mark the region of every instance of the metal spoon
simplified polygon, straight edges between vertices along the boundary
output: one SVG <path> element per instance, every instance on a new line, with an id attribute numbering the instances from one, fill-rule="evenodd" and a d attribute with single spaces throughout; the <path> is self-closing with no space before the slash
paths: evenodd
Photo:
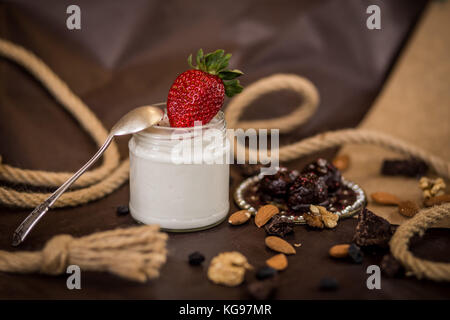
<path id="1" fill-rule="evenodd" d="M 165 113 L 160 109 L 153 106 L 162 104 L 159 103 L 152 106 L 145 106 L 134 109 L 122 117 L 112 128 L 105 142 L 93 157 L 89 161 L 61 186 L 48 198 L 44 202 L 39 205 L 30 213 L 16 230 L 13 235 L 12 245 L 16 246 L 22 243 L 31 230 L 44 215 L 54 203 L 80 176 L 97 161 L 109 145 L 114 137 L 138 132 L 148 128 L 159 122 Z"/>

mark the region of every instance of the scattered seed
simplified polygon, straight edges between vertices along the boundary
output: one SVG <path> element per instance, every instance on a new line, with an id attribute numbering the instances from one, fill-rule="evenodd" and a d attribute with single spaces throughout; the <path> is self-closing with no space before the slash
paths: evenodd
<path id="1" fill-rule="evenodd" d="M 415 215 L 416 215 L 419 210 L 419 208 L 416 203 L 415 203 L 411 201 L 401 201 L 398 206 L 399 213 L 407 217 L 412 217 Z"/>

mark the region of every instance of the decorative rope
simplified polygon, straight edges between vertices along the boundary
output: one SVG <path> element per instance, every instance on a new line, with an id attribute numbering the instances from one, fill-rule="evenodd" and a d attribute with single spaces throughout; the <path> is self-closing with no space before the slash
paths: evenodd
<path id="1" fill-rule="evenodd" d="M 16 252 L 0 251 L 0 272 L 33 273 L 37 272 L 50 275 L 64 274 L 68 265 L 78 265 L 82 271 L 95 271 L 108 272 L 133 281 L 144 282 L 159 276 L 159 270 L 166 260 L 167 251 L 166 250 L 167 234 L 159 232 L 159 227 L 155 225 L 150 225 L 123 229 L 119 229 L 96 233 L 76 239 L 69 235 L 57 235 L 47 242 L 42 251 L 30 252 Z"/>
<path id="2" fill-rule="evenodd" d="M 226 119 L 230 127 L 247 129 L 252 128 L 258 129 L 263 128 L 270 129 L 279 128 L 281 132 L 290 132 L 296 127 L 305 123 L 315 112 L 319 102 L 319 96 L 315 87 L 309 80 L 295 75 L 281 74 L 276 74 L 253 83 L 231 101 L 226 111 Z M 282 146 L 279 150 L 279 160 L 287 161 L 318 152 L 325 149 L 350 143 L 357 144 L 372 144 L 387 148 L 401 153 L 419 158 L 428 163 L 437 173 L 446 178 L 450 178 L 450 162 L 429 154 L 424 150 L 382 133 L 358 129 L 347 129 L 323 133 L 286 146 Z M 0 39 L 0 54 L 17 62 L 31 72 L 80 123 L 83 127 L 93 138 L 99 146 L 103 143 L 107 136 L 107 132 L 100 122 L 84 103 L 38 58 L 26 50 L 5 40 Z M 55 207 L 75 206 L 99 199 L 111 193 L 127 180 L 129 171 L 129 163 L 127 159 L 119 165 L 119 153 L 114 142 L 105 154 L 102 166 L 86 173 L 77 181 L 76 186 L 82 188 L 78 190 L 67 192 L 60 197 L 55 203 Z M 263 95 L 282 90 L 288 90 L 296 92 L 302 99 L 301 104 L 290 114 L 276 119 L 249 121 L 238 121 L 244 109 Z M 70 177 L 71 173 L 62 173 L 20 169 L 0 163 L 0 180 L 34 186 L 57 187 Z M 26 208 L 33 208 L 46 199 L 50 194 L 34 192 L 21 192 L 5 187 L 0 187 L 0 203 L 8 206 Z M 257 151 L 246 149 L 248 153 Z"/>
<path id="3" fill-rule="evenodd" d="M 418 258 L 409 251 L 409 243 L 412 236 L 416 234 L 421 236 L 425 233 L 426 229 L 434 225 L 439 221 L 446 217 L 450 217 L 450 202 L 439 206 L 423 209 L 412 218 L 400 225 L 390 241 L 390 249 L 392 254 L 405 268 L 413 273 L 418 279 L 427 278 L 436 281 L 450 281 L 450 263 L 434 262 Z"/>

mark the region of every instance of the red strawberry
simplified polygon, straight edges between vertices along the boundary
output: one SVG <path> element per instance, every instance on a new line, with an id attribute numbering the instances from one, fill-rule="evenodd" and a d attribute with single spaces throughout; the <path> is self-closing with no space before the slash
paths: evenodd
<path id="1" fill-rule="evenodd" d="M 204 55 L 201 48 L 197 54 L 197 66 L 192 66 L 192 55 L 189 56 L 188 63 L 193 69 L 184 72 L 178 76 L 170 88 L 167 101 L 167 111 L 170 123 L 172 127 L 190 127 L 194 126 L 194 121 L 201 121 L 203 125 L 208 123 L 217 113 L 221 108 L 223 104 L 225 94 L 230 97 L 242 91 L 242 87 L 236 78 L 244 74 L 238 70 L 226 70 L 231 54 L 225 54 L 223 49 Z"/>

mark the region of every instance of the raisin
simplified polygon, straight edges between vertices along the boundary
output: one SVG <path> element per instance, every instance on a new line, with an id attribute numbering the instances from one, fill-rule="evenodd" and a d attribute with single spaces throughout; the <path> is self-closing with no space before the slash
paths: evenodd
<path id="1" fill-rule="evenodd" d="M 199 252 L 194 252 L 190 254 L 188 258 L 189 260 L 189 264 L 192 265 L 200 265 L 205 259 L 204 255 Z"/>
<path id="2" fill-rule="evenodd" d="M 348 249 L 348 253 L 349 257 L 353 260 L 354 263 L 361 264 L 363 260 L 364 255 L 359 246 L 356 245 L 352 243 L 349 247 Z"/>
<path id="3" fill-rule="evenodd" d="M 334 278 L 329 277 L 325 277 L 321 279 L 319 283 L 319 289 L 323 291 L 334 291 L 338 289 L 339 288 L 339 284 L 337 280 Z"/>
<path id="4" fill-rule="evenodd" d="M 129 209 L 128 205 L 121 205 L 116 208 L 116 211 L 117 215 L 121 216 L 129 214 Z"/>
<path id="5" fill-rule="evenodd" d="M 262 267 L 256 272 L 256 278 L 260 280 L 262 280 L 273 277 L 274 276 L 277 274 L 277 270 L 276 270 L 273 268 L 266 266 Z"/>

